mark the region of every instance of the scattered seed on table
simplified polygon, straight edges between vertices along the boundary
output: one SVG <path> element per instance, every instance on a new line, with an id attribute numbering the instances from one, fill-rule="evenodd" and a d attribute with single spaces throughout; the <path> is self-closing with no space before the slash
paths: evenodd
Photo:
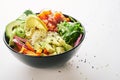
<path id="1" fill-rule="evenodd" d="M 76 66 L 76 68 L 79 68 L 79 66 Z"/>
<path id="2" fill-rule="evenodd" d="M 94 57 L 96 57 L 95 55 Z"/>
<path id="3" fill-rule="evenodd" d="M 92 70 L 94 67 L 95 66 L 92 66 Z"/>
<path id="4" fill-rule="evenodd" d="M 61 73 L 61 71 L 57 71 L 60 73 Z"/>
<path id="5" fill-rule="evenodd" d="M 86 59 L 85 58 L 84 63 L 86 63 Z"/>

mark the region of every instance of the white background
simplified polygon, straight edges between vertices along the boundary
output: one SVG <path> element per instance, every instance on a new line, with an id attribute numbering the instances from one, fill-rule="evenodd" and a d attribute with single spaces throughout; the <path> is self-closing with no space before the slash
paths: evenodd
<path id="1" fill-rule="evenodd" d="M 0 42 L 0 80 L 120 80 L 120 35 L 119 37 L 120 31 L 120 0 L 1 0 L 0 3 L 0 37 L 1 35 Z M 34 12 L 40 12 L 40 10 L 45 9 L 50 9 L 54 10 L 61 11 L 64 13 L 72 16 L 79 20 L 84 26 L 86 30 L 86 35 L 85 39 L 82 44 L 81 47 L 75 56 L 63 66 L 54 68 L 40 68 L 38 69 L 30 67 L 24 64 L 14 57 L 9 51 L 5 45 L 3 41 L 3 35 L 5 28 L 6 25 L 11 21 L 15 19 L 24 12 L 25 9 L 30 9 Z"/>

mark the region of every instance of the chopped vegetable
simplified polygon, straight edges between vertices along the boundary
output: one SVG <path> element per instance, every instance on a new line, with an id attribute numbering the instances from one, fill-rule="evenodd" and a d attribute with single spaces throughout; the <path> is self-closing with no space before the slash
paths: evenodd
<path id="1" fill-rule="evenodd" d="M 40 48 L 36 51 L 36 55 L 37 54 L 41 55 L 42 51 L 42 49 Z"/>
<path id="2" fill-rule="evenodd" d="M 25 44 L 29 50 L 30 50 L 34 52 L 34 49 L 31 44 L 27 41 L 26 40 Z"/>
<path id="3" fill-rule="evenodd" d="M 24 43 L 20 40 L 18 38 L 14 37 L 13 41 L 16 45 L 17 43 L 17 46 L 24 47 L 26 47 Z"/>
<path id="4" fill-rule="evenodd" d="M 23 28 L 19 27 L 16 29 L 16 35 L 22 38 L 26 37 L 25 36 L 25 30 Z"/>
<path id="5" fill-rule="evenodd" d="M 49 53 L 46 48 L 44 48 L 43 53 L 47 55 L 49 55 Z"/>
<path id="6" fill-rule="evenodd" d="M 62 21 L 69 21 L 69 18 L 66 18 L 61 12 L 57 12 L 57 10 L 54 14 L 51 10 L 43 10 L 45 11 L 41 11 L 37 16 L 42 20 L 44 20 L 42 21 L 46 24 L 49 31 L 53 31 L 57 32 L 58 28 L 57 30 L 57 24 L 61 22 Z"/>

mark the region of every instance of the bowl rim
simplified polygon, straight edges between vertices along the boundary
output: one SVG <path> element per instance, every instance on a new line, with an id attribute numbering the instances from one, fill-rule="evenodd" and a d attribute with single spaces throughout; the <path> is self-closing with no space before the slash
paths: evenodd
<path id="1" fill-rule="evenodd" d="M 25 56 L 28 57 L 41 58 L 46 58 L 50 57 L 61 56 L 68 53 L 69 52 L 73 50 L 79 46 L 80 46 L 80 45 L 83 41 L 85 38 L 86 33 L 85 28 L 81 23 L 82 22 L 80 22 L 76 19 L 74 17 L 70 16 L 71 17 L 75 20 L 79 22 L 83 29 L 83 33 L 79 43 L 78 45 L 73 47 L 73 48 L 69 50 L 64 52 L 64 53 L 54 55 L 46 56 L 33 56 L 22 54 L 16 51 L 11 47 L 9 45 L 6 40 L 6 32 L 4 32 L 3 36 L 3 40 L 6 46 L 13 52 L 19 55 Z M 63 14 L 66 16 L 69 16 L 65 14 Z M 6 27 L 5 26 L 5 28 L 6 28 Z"/>

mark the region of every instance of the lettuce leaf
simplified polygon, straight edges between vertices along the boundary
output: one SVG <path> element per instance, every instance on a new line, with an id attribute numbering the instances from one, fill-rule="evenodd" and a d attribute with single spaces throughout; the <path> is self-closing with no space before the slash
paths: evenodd
<path id="1" fill-rule="evenodd" d="M 58 29 L 58 33 L 59 33 L 61 37 L 62 35 L 62 37 L 65 41 L 67 43 L 71 45 L 73 45 L 80 35 L 81 34 L 83 33 L 83 28 L 79 22 L 69 22 L 63 21 L 65 22 L 61 22 L 61 23 L 57 25 Z"/>

